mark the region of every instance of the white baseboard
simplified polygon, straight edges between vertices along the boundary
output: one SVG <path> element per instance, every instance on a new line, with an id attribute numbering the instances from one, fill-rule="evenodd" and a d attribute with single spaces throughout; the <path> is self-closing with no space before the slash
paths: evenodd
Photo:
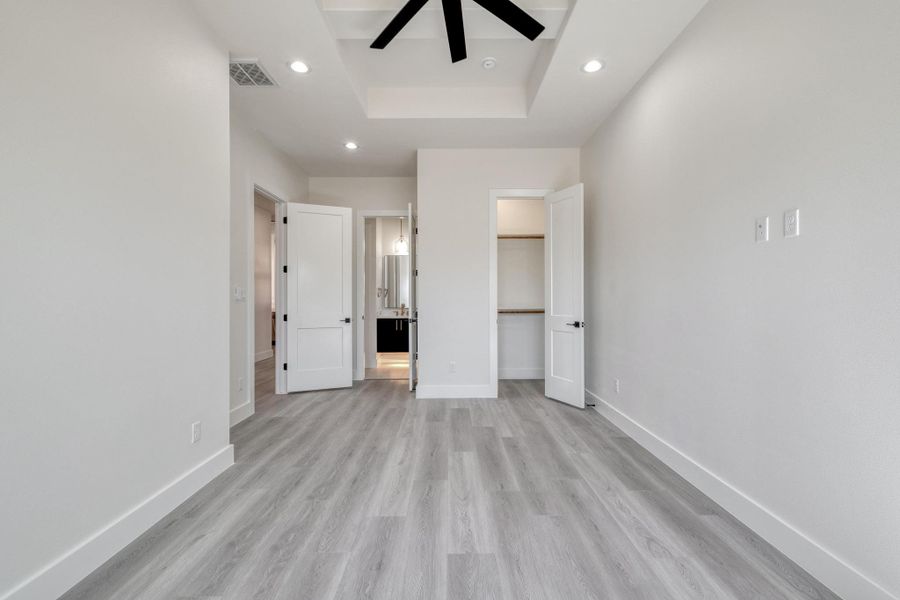
<path id="1" fill-rule="evenodd" d="M 643 426 L 587 389 L 585 393 L 596 401 L 596 410 L 642 446 L 759 535 L 841 597 L 850 600 L 900 600 L 831 552 L 732 485 Z"/>
<path id="2" fill-rule="evenodd" d="M 498 380 L 540 380 L 544 379 L 544 368 L 498 368 Z"/>
<path id="3" fill-rule="evenodd" d="M 274 349 L 269 349 L 255 353 L 255 362 L 260 362 L 267 359 L 274 357 Z"/>
<path id="4" fill-rule="evenodd" d="M 255 407 L 253 401 L 247 400 L 242 404 L 230 410 L 230 427 L 232 427 L 253 415 L 255 411 Z"/>
<path id="5" fill-rule="evenodd" d="M 133 508 L 125 513 L 23 582 L 0 596 L 0 600 L 45 600 L 59 597 L 117 553 L 234 463 L 234 450 L 232 445 L 228 445 L 207 459 L 165 486 Z"/>
<path id="6" fill-rule="evenodd" d="M 446 399 L 469 398 L 497 398 L 497 391 L 490 385 L 421 385 L 417 387 L 416 394 L 417 399 Z"/>

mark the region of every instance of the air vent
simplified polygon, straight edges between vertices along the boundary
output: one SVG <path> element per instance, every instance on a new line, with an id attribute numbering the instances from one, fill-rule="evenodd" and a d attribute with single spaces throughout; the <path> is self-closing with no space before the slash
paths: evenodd
<path id="1" fill-rule="evenodd" d="M 270 87 L 275 85 L 274 82 L 260 65 L 255 61 L 251 61 L 242 60 L 230 62 L 230 75 L 233 81 L 240 86 L 259 87 Z"/>

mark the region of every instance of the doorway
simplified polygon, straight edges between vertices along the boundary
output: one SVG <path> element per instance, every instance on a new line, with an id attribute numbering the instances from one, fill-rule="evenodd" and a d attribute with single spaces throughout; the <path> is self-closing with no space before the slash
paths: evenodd
<path id="1" fill-rule="evenodd" d="M 505 379 L 543 379 L 545 396 L 584 409 L 583 230 L 583 185 L 579 184 L 557 192 L 550 190 L 492 190 L 490 194 L 490 320 L 491 383 L 495 394 L 499 391 L 499 381 Z"/>
<path id="2" fill-rule="evenodd" d="M 277 316 L 281 308 L 280 296 L 282 289 L 278 266 L 281 262 L 281 237 L 283 233 L 279 225 L 284 204 L 280 199 L 258 186 L 254 186 L 252 210 L 249 226 L 249 281 L 247 299 L 248 331 L 247 339 L 251 364 L 248 378 L 250 385 L 250 405 L 254 411 L 258 404 L 273 400 L 277 392 L 280 372 L 276 367 L 284 333 Z"/>
<path id="3" fill-rule="evenodd" d="M 522 191 L 493 197 L 494 209 L 494 270 L 493 283 L 496 305 L 496 367 L 498 380 L 521 379 L 544 380 L 544 305 L 545 301 L 544 264 L 544 243 L 545 235 L 544 212 L 544 190 Z"/>
<path id="4" fill-rule="evenodd" d="M 364 267 L 361 271 L 364 279 L 362 304 L 364 309 L 361 346 L 364 366 L 363 379 L 376 379 L 408 380 L 410 363 L 409 333 L 410 321 L 410 237 L 411 233 L 409 219 L 404 213 L 394 215 L 364 216 L 362 242 Z"/>

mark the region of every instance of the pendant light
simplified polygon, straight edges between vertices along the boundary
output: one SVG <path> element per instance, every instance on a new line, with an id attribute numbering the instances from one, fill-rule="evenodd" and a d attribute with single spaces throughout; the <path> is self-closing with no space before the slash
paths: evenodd
<path id="1" fill-rule="evenodd" d="M 400 223 L 400 234 L 399 238 L 395 240 L 393 244 L 393 248 L 394 254 L 399 255 L 409 255 L 409 248 L 407 240 L 404 238 L 403 229 L 403 221 L 401 218 Z"/>

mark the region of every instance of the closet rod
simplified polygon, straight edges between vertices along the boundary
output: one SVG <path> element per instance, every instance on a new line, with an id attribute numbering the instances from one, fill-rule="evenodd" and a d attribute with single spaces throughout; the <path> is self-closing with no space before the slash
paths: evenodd
<path id="1" fill-rule="evenodd" d="M 545 239 L 545 236 L 540 234 L 508 235 L 504 234 L 502 235 L 498 235 L 498 239 L 505 240 L 541 240 Z"/>
<path id="2" fill-rule="evenodd" d="M 498 314 L 544 314 L 546 310 L 542 309 L 498 309 Z"/>

